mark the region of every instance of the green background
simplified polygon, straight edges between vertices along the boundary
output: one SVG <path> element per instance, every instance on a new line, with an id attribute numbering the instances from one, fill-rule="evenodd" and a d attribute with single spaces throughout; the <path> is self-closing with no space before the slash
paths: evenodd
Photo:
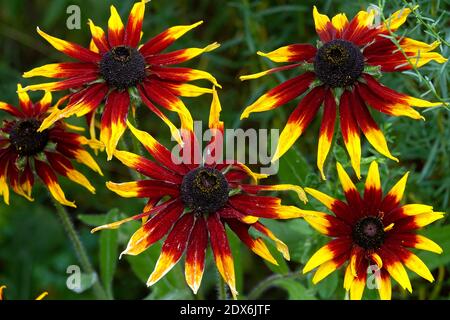
<path id="1" fill-rule="evenodd" d="M 315 44 L 317 39 L 312 18 L 312 5 L 317 5 L 320 12 L 333 15 L 344 11 L 350 19 L 356 12 L 368 8 L 368 1 L 275 1 L 225 0 L 167 1 L 154 0 L 147 5 L 143 31 L 143 41 L 171 26 L 205 20 L 204 24 L 178 40 L 172 48 L 202 47 L 216 40 L 222 44 L 220 48 L 185 64 L 214 74 L 224 88 L 219 92 L 223 109 L 222 116 L 227 128 L 282 128 L 295 103 L 291 103 L 274 111 L 251 115 L 250 120 L 239 121 L 240 111 L 264 92 L 290 76 L 289 72 L 241 83 L 237 76 L 267 69 L 274 65 L 254 53 L 258 50 L 270 51 L 284 45 L 298 42 Z M 60 179 L 68 199 L 76 201 L 78 209 L 69 211 L 109 296 L 118 299 L 216 299 L 217 273 L 210 254 L 202 286 L 197 296 L 192 295 L 183 278 L 181 263 L 154 287 L 148 289 L 145 284 L 159 254 L 160 244 L 154 246 L 138 257 L 125 257 L 119 261 L 118 255 L 125 247 L 130 236 L 138 227 L 137 223 L 126 224 L 119 230 L 90 235 L 90 227 L 141 212 L 142 200 L 123 199 L 106 189 L 104 182 L 108 180 L 119 182 L 132 180 L 129 171 L 115 160 L 106 163 L 104 153 L 97 158 L 105 174 L 103 178 L 81 168 L 97 189 L 96 195 L 91 195 L 84 189 L 64 179 Z M 67 266 L 77 264 L 76 256 L 65 234 L 45 188 L 38 183 L 33 190 L 35 201 L 31 203 L 13 193 L 10 207 L 0 202 L 0 283 L 9 286 L 6 295 L 9 299 L 31 299 L 46 289 L 50 294 L 48 299 L 92 299 L 93 294 L 89 287 L 89 277 L 84 277 L 85 291 L 77 293 L 67 289 Z M 54 36 L 88 46 L 90 34 L 87 22 L 89 18 L 105 29 L 109 15 L 109 5 L 114 4 L 125 21 L 134 1 L 0 0 L 0 100 L 17 105 L 16 85 L 34 83 L 44 79 L 21 79 L 22 72 L 44 64 L 69 60 L 54 49 L 35 32 L 37 26 Z M 450 122 L 448 108 L 436 108 L 422 112 L 427 122 L 412 120 L 408 118 L 392 118 L 373 113 L 388 140 L 392 153 L 401 159 L 399 165 L 380 156 L 363 140 L 362 174 L 364 178 L 371 160 L 378 159 L 384 189 L 390 188 L 407 170 L 411 172 L 406 191 L 406 202 L 432 204 L 436 211 L 448 211 L 450 194 Z M 304 276 L 299 273 L 307 259 L 329 239 L 313 231 L 302 219 L 285 222 L 267 222 L 273 231 L 290 246 L 292 261 L 286 264 L 274 251 L 280 267 L 269 266 L 231 236 L 240 298 L 288 299 L 344 299 L 345 293 L 342 288 L 343 272 L 338 270 L 315 287 L 311 282 L 312 273 Z M 279 174 L 263 183 L 293 183 L 320 189 L 331 195 L 343 198 L 333 163 L 338 160 L 351 172 L 347 155 L 343 148 L 342 137 L 338 134 L 326 165 L 327 182 L 321 181 L 315 164 L 320 116 L 316 118 L 304 135 L 281 160 Z M 434 274 L 436 281 L 433 285 L 411 273 L 414 291 L 411 296 L 394 284 L 393 299 L 448 299 L 450 294 L 450 226 L 446 217 L 422 231 L 443 247 L 443 255 L 419 253 Z M 414 72 L 384 75 L 381 82 L 399 91 L 431 100 L 443 99 L 448 102 L 448 63 L 441 65 L 433 62 L 420 69 L 422 79 Z M 419 1 L 418 19 L 412 14 L 397 34 L 432 43 L 438 34 L 443 39 L 450 40 L 449 13 L 450 5 L 448 1 Z M 169 146 L 173 145 L 167 128 L 144 108 L 139 108 L 137 114 L 140 129 L 148 131 Z M 206 121 L 209 110 L 210 96 L 184 99 L 195 119 Z M 66 26 L 66 9 L 72 3 L 81 7 L 81 30 L 68 30 Z M 382 12 L 387 15 L 405 6 L 406 1 L 388 1 Z M 305 208 L 296 198 L 287 196 L 286 202 Z M 306 208 L 325 209 L 312 199 Z M 444 45 L 437 49 L 447 58 L 449 54 L 448 47 Z M 376 291 L 366 290 L 365 298 L 377 298 Z M 84 121 L 71 118 L 70 123 L 84 125 Z M 39 99 L 41 93 L 32 96 Z M 128 132 L 126 138 L 132 144 Z"/>

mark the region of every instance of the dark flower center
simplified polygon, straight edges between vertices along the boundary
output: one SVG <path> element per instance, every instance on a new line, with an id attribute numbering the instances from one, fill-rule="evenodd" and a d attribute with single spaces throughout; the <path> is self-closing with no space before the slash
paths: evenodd
<path id="1" fill-rule="evenodd" d="M 41 132 L 36 132 L 42 123 L 35 119 L 28 119 L 17 122 L 12 128 L 9 136 L 11 144 L 15 149 L 17 153 L 21 156 L 32 156 L 43 151 L 46 146 L 48 142 L 49 138 L 48 129 Z"/>
<path id="2" fill-rule="evenodd" d="M 385 235 L 384 227 L 382 221 L 377 217 L 372 216 L 368 216 L 361 219 L 357 222 L 353 229 L 352 236 L 355 243 L 361 247 L 367 250 L 380 248 L 384 241 Z"/>
<path id="3" fill-rule="evenodd" d="M 122 90 L 132 87 L 143 81 L 146 73 L 146 65 L 145 60 L 141 53 L 134 48 L 123 46 L 118 46 L 111 49 L 111 50 L 104 54 L 100 62 L 100 73 L 109 86 Z"/>
<path id="4" fill-rule="evenodd" d="M 190 171 L 184 177 L 181 186 L 181 198 L 185 205 L 196 213 L 205 214 L 216 212 L 224 206 L 228 200 L 229 188 L 228 182 L 222 173 L 218 169 L 204 167 L 200 167 Z"/>
<path id="5" fill-rule="evenodd" d="M 331 87 L 344 87 L 352 84 L 359 78 L 363 71 L 364 67 L 364 57 L 359 48 L 352 43 L 348 41 L 338 39 L 325 43 L 317 52 L 314 63 L 315 72 L 318 78 L 325 84 Z"/>

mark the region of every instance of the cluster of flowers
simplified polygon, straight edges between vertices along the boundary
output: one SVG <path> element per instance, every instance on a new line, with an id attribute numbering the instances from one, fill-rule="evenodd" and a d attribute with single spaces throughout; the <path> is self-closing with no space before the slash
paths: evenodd
<path id="1" fill-rule="evenodd" d="M 220 118 L 221 107 L 216 89 L 221 87 L 209 72 L 174 66 L 217 48 L 217 42 L 202 48 L 192 48 L 163 52 L 179 38 L 202 23 L 172 27 L 140 45 L 146 0 L 134 4 L 125 26 L 113 5 L 106 32 L 89 20 L 92 39 L 89 49 L 51 36 L 38 28 L 37 32 L 55 48 L 77 61 L 49 64 L 24 73 L 24 77 L 42 76 L 61 80 L 18 88 L 20 109 L 2 101 L 0 108 L 12 117 L 3 123 L 0 133 L 0 194 L 9 204 L 9 188 L 31 201 L 35 174 L 44 182 L 53 197 L 63 205 L 75 207 L 74 202 L 67 200 L 56 175 L 64 176 L 95 193 L 94 188 L 85 176 L 74 168 L 74 160 L 101 174 L 101 170 L 86 148 L 106 149 L 108 160 L 115 158 L 147 178 L 143 180 L 121 183 L 106 182 L 106 187 L 121 196 L 149 199 L 141 214 L 93 230 L 117 228 L 127 221 L 142 220 L 142 225 L 132 236 L 123 254 L 137 255 L 165 237 L 161 254 L 147 283 L 148 287 L 160 280 L 185 254 L 185 278 L 195 294 L 199 289 L 205 266 L 205 252 L 210 243 L 217 268 L 233 295 L 237 296 L 233 258 L 226 232 L 227 225 L 250 250 L 273 264 L 278 264 L 261 237 L 252 237 L 250 230 L 272 240 L 285 259 L 289 260 L 288 247 L 261 223 L 260 219 L 284 219 L 303 218 L 314 228 L 333 239 L 313 255 L 303 269 L 304 273 L 316 269 L 312 282 L 317 283 L 347 262 L 344 284 L 352 299 L 361 299 L 366 282 L 368 266 L 377 266 L 376 276 L 380 298 L 391 299 L 391 277 L 411 293 L 411 285 L 404 266 L 431 282 L 434 278 L 424 263 L 407 248 L 416 248 L 441 253 L 441 248 L 431 240 L 416 234 L 416 230 L 444 216 L 430 206 L 419 204 L 401 205 L 408 174 L 383 195 L 377 163 L 371 162 L 362 196 L 341 165 L 337 162 L 337 171 L 347 201 L 335 199 L 317 190 L 291 185 L 258 185 L 259 180 L 268 176 L 252 172 L 245 164 L 235 161 L 219 164 L 215 156 L 222 146 L 218 136 L 223 134 L 224 125 Z M 274 160 L 280 158 L 302 134 L 323 105 L 323 116 L 318 145 L 317 166 L 324 180 L 324 163 L 332 143 L 338 109 L 342 135 L 356 175 L 360 179 L 360 130 L 379 153 L 396 161 L 389 151 L 386 140 L 370 114 L 368 107 L 392 116 L 405 116 L 415 119 L 423 118 L 413 107 L 431 107 L 439 104 L 408 96 L 383 86 L 377 79 L 382 72 L 398 72 L 421 66 L 433 60 L 441 64 L 447 60 L 433 51 L 440 43 L 428 44 L 404 37 L 396 37 L 392 33 L 404 23 L 411 9 L 403 9 L 394 13 L 384 22 L 374 23 L 375 11 L 360 11 L 350 22 L 343 13 L 330 19 L 313 8 L 313 17 L 319 39 L 317 47 L 309 44 L 292 44 L 261 55 L 275 62 L 291 63 L 252 75 L 241 76 L 241 80 L 252 79 L 283 70 L 297 70 L 300 74 L 267 92 L 244 110 L 241 118 L 247 118 L 251 113 L 272 110 L 304 94 L 281 134 Z M 205 154 L 202 164 L 173 162 L 171 152 L 147 132 L 139 130 L 127 120 L 130 110 L 138 99 L 162 120 L 188 157 Z M 204 153 L 198 147 L 193 129 L 193 118 L 180 97 L 195 97 L 203 94 L 212 94 L 209 125 L 214 134 Z M 325 205 L 333 214 L 301 209 L 295 206 L 283 205 L 280 198 L 260 194 L 269 191 L 294 191 L 303 202 L 307 202 L 306 192 Z M 116 148 L 127 127 L 154 160 Z M 81 131 L 63 120 L 73 115 L 86 118 L 90 133 L 89 139 L 75 131 Z M 181 131 L 163 114 L 163 109 L 177 113 L 181 126 Z M 41 89 L 46 93 L 39 102 L 33 103 L 26 92 Z M 71 89 L 69 93 L 52 106 L 52 92 Z M 201 79 L 210 81 L 212 88 L 202 88 L 188 82 Z M 102 109 L 100 122 L 96 122 L 98 109 Z M 100 131 L 99 140 L 95 138 L 97 127 Z M 400 48 L 389 38 L 394 36 Z"/>

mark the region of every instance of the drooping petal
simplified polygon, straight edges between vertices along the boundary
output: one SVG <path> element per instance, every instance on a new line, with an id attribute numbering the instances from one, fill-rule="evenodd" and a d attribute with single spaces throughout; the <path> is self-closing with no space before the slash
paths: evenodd
<path id="1" fill-rule="evenodd" d="M 306 91 L 311 83 L 315 79 L 315 74 L 311 72 L 308 72 L 301 75 L 288 80 L 272 89 L 263 95 L 256 101 L 245 109 L 241 115 L 241 119 L 247 118 L 251 113 L 272 110 L 294 99 L 299 96 Z"/>
<path id="2" fill-rule="evenodd" d="M 151 286 L 157 282 L 175 266 L 182 256 L 187 246 L 190 235 L 195 222 L 194 215 L 190 213 L 187 213 L 178 220 L 169 234 L 162 247 L 160 256 L 159 257 L 154 270 L 147 281 L 147 286 Z"/>
<path id="3" fill-rule="evenodd" d="M 317 51 L 316 47 L 309 44 L 290 44 L 292 45 L 285 46 L 268 53 L 264 53 L 260 51 L 256 53 L 261 56 L 266 57 L 274 62 L 295 62 L 308 61 L 312 59 L 315 55 Z"/>
<path id="4" fill-rule="evenodd" d="M 126 124 L 130 102 L 130 97 L 127 91 L 122 92 L 116 91 L 109 92 L 109 94 L 105 104 L 105 109 L 102 116 L 101 123 L 100 141 L 104 143 L 108 157 L 108 160 L 111 160 L 119 140 L 127 128 Z"/>
<path id="5" fill-rule="evenodd" d="M 295 142 L 302 134 L 309 125 L 317 113 L 324 99 L 325 89 L 322 85 L 313 89 L 301 100 L 297 107 L 292 113 L 289 118 L 286 125 L 280 135 L 278 142 L 277 148 L 271 161 L 277 161 L 281 156 L 285 154 Z"/>
<path id="6" fill-rule="evenodd" d="M 187 283 L 194 293 L 196 295 L 200 286 L 205 266 L 205 260 L 206 250 L 208 243 L 208 232 L 204 218 L 201 216 L 195 220 L 195 224 L 192 230 L 187 249 L 186 249 L 185 272 L 185 276 Z"/>
<path id="7" fill-rule="evenodd" d="M 197 97 L 207 93 L 211 94 L 213 90 L 209 88 L 205 88 L 190 84 L 186 83 L 177 83 L 165 82 L 165 87 L 176 96 L 187 97 Z"/>
<path id="8" fill-rule="evenodd" d="M 54 82 L 42 83 L 40 84 L 30 85 L 22 89 L 22 91 L 36 91 L 40 90 L 51 91 L 60 91 L 70 89 L 77 89 L 94 81 L 98 80 L 98 75 L 95 73 L 88 73 L 78 76 L 69 78 L 65 80 Z"/>
<path id="9" fill-rule="evenodd" d="M 340 123 L 343 140 L 350 157 L 351 162 L 354 170 L 358 178 L 360 178 L 360 168 L 361 150 L 360 135 L 358 125 L 352 110 L 352 106 L 350 101 L 350 93 L 347 91 L 343 93 L 340 102 L 339 110 L 340 114 Z"/>
<path id="10" fill-rule="evenodd" d="M 134 4 L 129 16 L 125 32 L 124 39 L 124 44 L 131 47 L 137 47 L 140 40 L 145 10 L 145 4 L 150 0 L 142 0 Z"/>
<path id="11" fill-rule="evenodd" d="M 76 161 L 85 165 L 102 176 L 103 174 L 99 166 L 92 156 L 82 147 L 76 146 L 66 145 L 62 144 L 57 144 L 56 150 L 64 155 L 69 158 L 75 159 Z"/>
<path id="12" fill-rule="evenodd" d="M 199 21 L 199 22 L 189 25 L 174 26 L 164 31 L 153 38 L 143 45 L 139 50 L 144 56 L 147 56 L 161 52 L 172 44 L 179 38 L 189 31 L 195 28 L 203 23 L 203 21 Z"/>
<path id="13" fill-rule="evenodd" d="M 38 26 L 37 32 L 45 39 L 56 49 L 73 58 L 85 62 L 96 63 L 100 61 L 101 57 L 98 53 L 93 52 L 76 44 L 68 42 L 64 40 L 53 37 L 40 30 Z"/>
<path id="14" fill-rule="evenodd" d="M 41 178 L 49 190 L 52 196 L 59 202 L 64 205 L 76 208 L 76 206 L 74 203 L 67 200 L 64 193 L 59 184 L 56 176 L 54 172 L 49 165 L 42 161 L 35 159 L 35 167 L 37 175 Z"/>
<path id="15" fill-rule="evenodd" d="M 221 87 L 218 83 L 216 79 L 209 73 L 205 71 L 188 68 L 180 67 L 169 67 L 153 65 L 150 69 L 153 75 L 157 76 L 159 79 L 164 80 L 179 82 L 186 82 L 198 80 L 205 79 L 209 81 L 214 85 L 220 88 Z"/>
<path id="16" fill-rule="evenodd" d="M 234 265 L 233 258 L 224 226 L 220 219 L 219 215 L 217 213 L 213 213 L 208 216 L 207 221 L 207 227 L 209 232 L 210 238 L 211 246 L 216 264 L 218 270 L 222 277 L 229 287 L 234 299 L 238 294 L 236 287 Z"/>
<path id="17" fill-rule="evenodd" d="M 110 17 L 108 21 L 108 40 L 111 47 L 122 45 L 124 40 L 124 34 L 125 32 L 124 25 L 119 14 L 114 6 L 111 6 L 110 9 L 111 13 Z"/>
<path id="18" fill-rule="evenodd" d="M 106 184 L 107 188 L 121 196 L 126 198 L 135 197 L 143 198 L 154 197 L 159 197 L 168 196 L 175 197 L 179 195 L 179 186 L 168 182 L 156 180 L 140 180 L 138 181 L 119 183 L 107 182 Z"/>
<path id="19" fill-rule="evenodd" d="M 289 261 L 290 259 L 290 255 L 289 250 L 286 244 L 275 236 L 268 228 L 258 221 L 259 222 L 252 223 L 252 227 L 266 236 L 275 242 L 276 247 L 279 252 L 283 255 L 284 259 L 288 260 Z"/>
<path id="20" fill-rule="evenodd" d="M 386 30 L 396 31 L 400 26 L 404 24 L 407 18 L 411 12 L 411 8 L 403 8 L 395 12 L 383 23 L 381 27 L 381 31 L 388 31 Z"/>
<path id="21" fill-rule="evenodd" d="M 338 238 L 332 240 L 327 244 L 319 249 L 308 261 L 303 269 L 303 274 L 307 273 L 320 265 L 330 260 L 338 257 L 349 252 L 352 242 L 350 238 Z"/>
<path id="22" fill-rule="evenodd" d="M 216 49 L 220 46 L 217 42 L 215 42 L 203 48 L 193 48 L 183 49 L 167 53 L 151 55 L 146 57 L 146 61 L 148 64 L 165 65 L 179 64 L 190 60 L 204 53 L 210 52 Z"/>
<path id="23" fill-rule="evenodd" d="M 89 19 L 88 22 L 90 29 L 92 37 L 93 42 L 94 42 L 96 47 L 99 51 L 102 54 L 109 51 L 110 49 L 105 33 L 102 28 L 95 25 L 91 19 Z"/>
<path id="24" fill-rule="evenodd" d="M 336 120 L 336 103 L 334 98 L 330 90 L 326 90 L 325 95 L 324 106 L 324 110 L 319 136 L 317 158 L 317 165 L 321 174 L 323 180 L 326 180 L 323 167 L 327 156 L 330 149 L 334 133 L 335 124 Z"/>
<path id="25" fill-rule="evenodd" d="M 295 63 L 297 64 L 292 64 L 280 67 L 278 67 L 270 69 L 260 72 L 254 74 L 244 75 L 239 77 L 241 81 L 249 80 L 252 79 L 256 79 L 264 76 L 270 74 L 282 71 L 290 70 L 300 66 L 302 64 L 300 63 Z"/>

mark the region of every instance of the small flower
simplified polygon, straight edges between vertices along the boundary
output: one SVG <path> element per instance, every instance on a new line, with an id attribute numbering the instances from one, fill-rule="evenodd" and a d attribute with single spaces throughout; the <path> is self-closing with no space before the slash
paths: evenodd
<path id="1" fill-rule="evenodd" d="M 344 287 L 350 294 L 350 299 L 361 299 L 366 283 L 368 270 L 375 270 L 375 278 L 381 299 L 391 299 L 391 276 L 405 289 L 412 293 L 411 283 L 403 265 L 420 276 L 432 282 L 434 278 L 422 260 L 406 248 L 414 248 L 431 251 L 439 254 L 443 251 L 438 245 L 429 239 L 416 233 L 415 231 L 443 217 L 443 212 L 434 212 L 431 206 L 419 204 L 400 205 L 408 176 L 408 172 L 397 182 L 387 194 L 383 196 L 377 162 L 371 162 L 365 186 L 364 196 L 360 196 L 355 186 L 341 165 L 337 163 L 337 169 L 347 202 L 340 201 L 314 189 L 305 188 L 305 191 L 325 205 L 334 215 L 318 212 L 310 212 L 304 219 L 320 232 L 334 239 L 320 249 L 312 256 L 303 269 L 304 274 L 318 267 L 312 281 L 316 284 L 349 260 L 345 274 Z"/>
<path id="2" fill-rule="evenodd" d="M 144 180 L 121 183 L 108 182 L 106 187 L 123 197 L 135 197 L 148 199 L 147 205 L 141 214 L 107 225 L 96 228 L 92 232 L 108 228 L 116 228 L 124 222 L 144 218 L 143 226 L 132 236 L 126 249 L 122 254 L 137 255 L 168 234 L 153 273 L 149 277 L 147 285 L 151 286 L 163 277 L 181 258 L 185 253 L 185 277 L 188 284 L 195 294 L 199 289 L 205 265 L 205 254 L 209 242 L 212 249 L 218 271 L 228 285 L 233 296 L 237 296 L 233 258 L 225 229 L 226 225 L 255 253 L 273 264 L 278 264 L 261 238 L 255 238 L 248 233 L 252 229 L 275 241 L 277 249 L 289 260 L 288 247 L 258 220 L 262 218 L 271 219 L 289 219 L 303 216 L 303 211 L 293 206 L 281 205 L 281 199 L 273 196 L 261 196 L 257 194 L 263 191 L 276 191 L 291 190 L 297 192 L 300 199 L 306 202 L 306 197 L 302 188 L 291 185 L 254 185 L 245 183 L 250 177 L 255 181 L 268 175 L 254 173 L 243 164 L 235 161 L 220 162 L 216 160 L 222 150 L 223 132 L 223 123 L 219 119 L 221 108 L 216 92 L 214 90 L 209 123 L 213 138 L 206 148 L 204 161 L 199 164 L 194 161 L 174 162 L 170 151 L 154 139 L 151 135 L 128 124 L 132 132 L 156 161 L 155 162 L 129 152 L 117 150 L 114 154 L 122 163 L 149 178 Z M 181 150 L 184 159 L 194 159 L 196 155 L 203 159 L 194 135 L 191 131 L 184 131 L 184 144 Z"/>
<path id="3" fill-rule="evenodd" d="M 0 286 L 0 301 L 4 300 L 3 291 L 8 287 L 4 286 Z M 44 292 L 38 296 L 35 300 L 43 300 L 48 294 L 48 292 Z"/>
<path id="4" fill-rule="evenodd" d="M 102 102 L 106 99 L 105 108 L 102 113 L 100 139 L 104 143 L 109 160 L 111 159 L 118 142 L 125 130 L 130 105 L 134 96 L 139 96 L 144 104 L 170 127 L 172 134 L 176 134 L 176 128 L 166 116 L 160 111 L 156 105 L 178 113 L 183 127 L 192 127 L 192 118 L 187 108 L 179 97 L 195 97 L 205 93 L 211 93 L 211 89 L 202 88 L 186 82 L 202 79 L 206 79 L 218 86 L 214 77 L 209 73 L 198 70 L 171 66 L 185 62 L 204 53 L 216 49 L 219 45 L 214 43 L 202 48 L 183 49 L 166 53 L 160 53 L 190 30 L 200 25 L 202 21 L 186 26 L 174 26 L 154 37 L 144 44 L 139 46 L 145 9 L 145 3 L 149 0 L 142 0 L 133 6 L 125 27 L 115 7 L 111 5 L 111 16 L 109 20 L 107 34 L 89 19 L 89 24 L 92 36 L 90 49 L 53 37 L 38 29 L 38 33 L 58 50 L 79 61 L 51 64 L 36 68 L 24 74 L 24 78 L 40 76 L 65 80 L 28 86 L 23 90 L 42 90 L 57 91 L 71 89 L 77 90 L 69 96 L 68 104 L 61 110 L 55 110 L 42 124 L 39 130 L 44 130 L 60 119 L 74 115 L 81 116 L 88 115 L 94 129 L 95 114 Z"/>
<path id="5" fill-rule="evenodd" d="M 294 44 L 285 46 L 268 53 L 257 52 L 261 55 L 275 62 L 290 62 L 294 64 L 275 68 L 251 75 L 242 76 L 241 80 L 255 79 L 276 72 L 293 69 L 303 73 L 270 90 L 245 109 L 240 118 L 247 118 L 252 112 L 261 112 L 274 109 L 306 93 L 290 116 L 281 134 L 273 160 L 279 159 L 305 131 L 323 104 L 324 108 L 318 143 L 317 165 L 324 180 L 323 167 L 333 139 L 337 110 L 339 106 L 339 117 L 342 136 L 356 174 L 360 178 L 360 160 L 361 156 L 360 129 L 369 142 L 379 153 L 393 160 L 398 161 L 390 152 L 384 136 L 372 117 L 368 107 L 391 116 L 405 116 L 415 119 L 425 119 L 410 106 L 429 107 L 440 105 L 400 93 L 381 84 L 375 77 L 386 72 L 399 72 L 422 66 L 431 61 L 443 63 L 448 60 L 432 50 L 439 46 L 439 41 L 429 44 L 404 37 L 395 37 L 401 47 L 401 51 L 392 40 L 390 32 L 396 31 L 405 21 L 411 10 L 403 9 L 392 14 L 385 23 L 374 24 L 375 12 L 360 11 L 350 22 L 342 12 L 331 19 L 321 14 L 314 6 L 313 15 L 316 31 L 320 39 L 317 48 L 309 44 Z"/>
<path id="6" fill-rule="evenodd" d="M 71 160 L 73 159 L 87 166 L 102 175 L 101 170 L 90 154 L 85 150 L 84 145 L 90 144 L 95 147 L 95 142 L 87 139 L 79 134 L 67 131 L 70 129 L 81 129 L 59 121 L 55 122 L 52 126 L 42 131 L 37 131 L 48 114 L 52 99 L 51 93 L 47 91 L 39 102 L 33 104 L 27 93 L 21 91 L 22 87 L 18 84 L 20 109 L 4 102 L 0 102 L 0 109 L 10 114 L 13 118 L 4 121 L 0 131 L 0 193 L 3 197 L 5 203 L 9 205 L 9 186 L 18 194 L 33 202 L 31 195 L 36 173 L 45 184 L 53 197 L 59 202 L 64 205 L 75 207 L 74 202 L 68 201 L 58 182 L 57 173 L 83 186 L 91 192 L 95 194 L 95 189 L 84 175 L 75 169 Z M 64 97 L 58 103 L 55 108 L 65 99 Z"/>

